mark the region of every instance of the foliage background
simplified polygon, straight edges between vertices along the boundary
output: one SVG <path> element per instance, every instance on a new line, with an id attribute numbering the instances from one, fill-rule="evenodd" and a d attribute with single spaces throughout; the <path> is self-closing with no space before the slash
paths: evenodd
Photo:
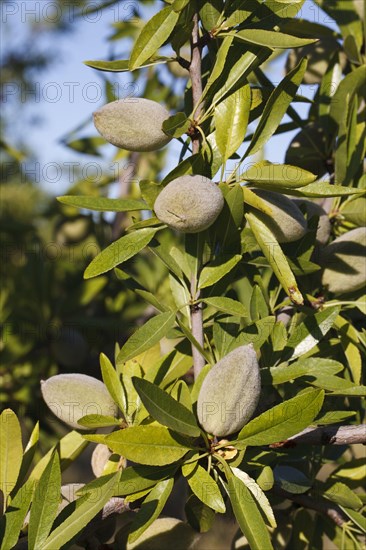
<path id="1" fill-rule="evenodd" d="M 1 121 L 4 137 L 2 156 L 1 205 L 3 250 L 2 285 L 4 290 L 2 308 L 3 336 L 0 396 L 3 406 L 9 406 L 18 412 L 28 429 L 44 413 L 39 391 L 39 379 L 48 377 L 57 372 L 84 372 L 99 377 L 99 352 L 112 356 L 115 340 L 122 344 L 136 326 L 142 325 L 154 312 L 108 275 L 98 280 L 82 281 L 82 275 L 86 266 L 98 250 L 106 247 L 131 220 L 130 216 L 92 215 L 57 203 L 53 197 L 64 192 L 95 196 L 106 191 L 111 197 L 125 194 L 128 188 L 137 195 L 137 180 L 163 177 L 175 165 L 179 149 L 177 144 L 158 154 L 139 156 L 118 152 L 103 143 L 90 125 L 90 114 L 96 107 L 90 100 L 69 102 L 68 67 L 71 60 L 86 79 L 99 84 L 93 87 L 103 92 L 99 105 L 130 93 L 166 103 L 170 109 L 182 110 L 179 99 L 185 84 L 168 69 L 159 67 L 139 76 L 96 73 L 80 65 L 79 54 L 87 50 L 83 59 L 126 58 L 131 46 L 130 34 L 136 35 L 137 14 L 146 19 L 154 13 L 154 2 L 127 2 L 128 15 L 116 24 L 114 11 L 103 17 L 105 28 L 114 23 L 107 47 L 100 35 L 95 42 L 97 52 L 89 47 L 96 28 L 101 29 L 100 21 L 92 22 L 92 11 L 65 20 L 57 18 L 56 24 L 42 19 L 35 25 L 29 13 L 15 23 L 7 11 L 9 25 L 4 25 L 10 36 L 24 36 L 19 45 L 6 44 L 2 61 L 4 112 Z M 159 283 L 164 275 L 152 257 L 134 261 L 129 263 L 147 283 L 152 292 L 166 294 Z M 304 10 L 309 19 L 337 28 L 330 16 L 308 1 Z M 285 151 L 285 139 L 279 136 L 266 149 L 265 159 L 280 161 L 279 150 Z M 286 60 L 286 53 L 274 61 L 267 72 L 275 83 Z M 61 101 L 45 101 L 44 90 L 52 92 L 60 88 L 48 85 L 55 82 L 62 88 Z M 59 51 L 51 51 L 54 43 L 65 44 L 63 65 L 57 60 Z M 315 94 L 314 84 L 302 85 L 301 93 L 310 98 Z M 362 318 L 358 310 L 350 314 L 357 328 L 362 329 Z M 60 144 L 50 146 L 49 129 L 56 131 Z M 55 425 L 48 419 L 42 427 L 52 435 Z M 70 180 L 70 159 L 76 163 Z M 2 9 L 7 10 L 14 2 L 3 2 Z M 303 115 L 308 107 L 302 106 L 298 111 Z M 32 86 L 37 94 L 25 93 Z M 339 219 L 337 230 L 342 231 L 342 223 Z M 63 429 L 56 424 L 58 434 Z"/>

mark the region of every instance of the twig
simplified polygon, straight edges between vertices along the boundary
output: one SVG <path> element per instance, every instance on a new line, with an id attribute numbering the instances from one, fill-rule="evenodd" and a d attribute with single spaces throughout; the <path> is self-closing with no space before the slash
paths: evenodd
<path id="1" fill-rule="evenodd" d="M 349 426 L 331 426 L 308 428 L 284 441 L 279 442 L 269 446 L 275 448 L 291 448 L 300 444 L 317 445 L 339 445 L 362 444 L 366 444 L 366 425 L 353 425 Z"/>
<path id="2" fill-rule="evenodd" d="M 199 118 L 202 111 L 202 102 L 201 104 L 202 88 L 201 59 L 201 45 L 199 41 L 199 17 L 197 11 L 193 17 L 193 26 L 191 40 L 191 60 L 189 69 L 192 86 L 192 95 L 196 118 Z M 201 304 L 190 307 L 191 319 L 191 328 L 193 336 L 202 347 L 204 346 L 203 319 L 202 308 Z M 205 360 L 196 348 L 192 344 L 192 352 L 195 380 L 205 365 Z M 200 148 L 200 137 L 199 132 L 193 132 L 192 137 L 192 153 L 195 154 L 199 152 Z M 191 285 L 191 296 L 193 301 L 198 300 L 200 294 L 197 290 L 196 274 L 192 274 Z M 199 266 L 201 258 L 197 258 Z"/>
<path id="3" fill-rule="evenodd" d="M 202 111 L 202 103 L 200 102 L 202 94 L 202 85 L 201 62 L 201 47 L 199 41 L 199 18 L 198 13 L 195 13 L 193 17 L 193 26 L 191 40 L 191 60 L 189 70 L 192 86 L 192 92 L 193 104 L 195 111 L 195 118 L 198 119 Z M 198 153 L 200 148 L 200 138 L 198 133 L 192 136 L 192 150 L 193 154 Z"/>
<path id="4" fill-rule="evenodd" d="M 335 524 L 341 527 L 349 520 L 342 514 L 341 508 L 325 499 L 315 499 L 307 495 L 290 493 L 278 487 L 275 487 L 271 490 L 277 495 L 290 500 L 295 503 L 305 508 L 311 509 L 330 518 Z"/>

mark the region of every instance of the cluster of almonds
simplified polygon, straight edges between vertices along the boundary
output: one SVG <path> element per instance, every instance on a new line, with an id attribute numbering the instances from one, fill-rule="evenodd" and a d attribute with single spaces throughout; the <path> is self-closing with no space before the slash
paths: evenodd
<path id="1" fill-rule="evenodd" d="M 270 208 L 272 212 L 271 216 L 261 212 L 257 213 L 273 233 L 279 243 L 293 242 L 305 236 L 307 229 L 307 222 L 302 211 L 307 213 L 308 219 L 316 215 L 319 220 L 316 235 L 316 242 L 323 248 L 319 255 L 319 261 L 324 268 L 322 282 L 331 292 L 338 294 L 356 291 L 363 286 L 366 276 L 365 248 L 366 232 L 365 228 L 357 228 L 343 235 L 327 246 L 331 230 L 329 218 L 321 206 L 311 200 L 301 199 L 291 199 L 281 194 L 265 190 L 253 190 Z M 95 125 L 100 134 L 109 142 L 123 149 L 140 152 L 157 150 L 166 145 L 172 138 L 162 131 L 163 122 L 169 118 L 169 112 L 157 102 L 142 98 L 130 98 L 112 102 L 104 106 L 94 114 Z M 176 230 L 185 233 L 198 233 L 210 227 L 216 220 L 224 205 L 223 193 L 218 186 L 208 178 L 198 175 L 177 177 L 163 188 L 154 205 L 154 211 L 159 220 Z"/>

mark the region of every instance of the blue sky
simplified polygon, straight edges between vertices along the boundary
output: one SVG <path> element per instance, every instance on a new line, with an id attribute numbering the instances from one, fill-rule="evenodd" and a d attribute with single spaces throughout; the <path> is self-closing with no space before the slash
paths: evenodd
<path id="1" fill-rule="evenodd" d="M 26 125 L 27 133 L 25 140 L 36 153 L 40 163 L 39 168 L 44 187 L 52 194 L 57 195 L 65 192 L 70 171 L 68 163 L 80 163 L 80 167 L 91 161 L 91 157 L 75 153 L 61 144 L 60 139 L 85 121 L 90 121 L 83 131 L 84 135 L 96 134 L 92 122 L 92 113 L 105 102 L 103 95 L 103 79 L 108 75 L 87 67 L 82 62 L 88 59 L 108 59 L 111 53 L 127 58 L 130 45 L 125 40 L 111 43 L 106 40 L 111 33 L 111 25 L 119 19 L 128 19 L 136 2 L 125 0 L 117 11 L 113 8 L 80 17 L 74 24 L 74 30 L 70 33 L 54 35 L 47 33 L 38 33 L 36 37 L 44 50 L 57 53 L 57 58 L 47 71 L 39 75 L 35 93 L 27 93 L 23 90 L 9 88 L 9 96 L 13 93 L 22 94 L 27 101 L 27 119 L 30 121 L 41 114 L 42 124 L 34 126 Z M 2 3 L 2 19 L 7 21 L 11 30 L 11 40 L 23 44 L 34 39 L 29 31 L 30 27 L 35 20 L 51 20 L 60 16 L 55 10 L 55 3 L 47 0 L 38 1 L 34 0 L 8 0 L 6 10 Z M 265 152 L 265 158 L 275 162 L 283 161 L 286 146 L 295 133 L 289 133 L 272 139 Z M 24 135 L 24 125 L 17 115 L 16 105 L 9 100 L 5 106 L 15 123 L 9 128 L 7 137 L 11 143 L 16 143 L 20 135 Z M 314 10 L 314 4 L 307 0 L 302 10 L 302 16 L 314 22 L 324 23 L 325 14 L 319 10 Z M 126 73 L 109 75 L 109 79 L 118 84 L 121 94 L 132 82 L 131 74 Z M 269 75 L 274 82 L 278 82 L 283 76 L 283 65 L 284 59 L 282 55 L 272 66 Z M 169 167 L 174 167 L 180 146 L 177 144 L 172 146 L 169 158 Z M 106 148 L 106 161 L 113 157 L 113 149 Z M 144 17 L 148 17 L 155 11 L 154 7 L 144 10 Z M 300 92 L 304 95 L 311 95 L 311 91 L 305 85 Z M 4 33 L 2 48 L 6 48 L 6 42 L 10 37 Z M 68 16 L 73 17 L 70 0 Z M 304 112 L 308 107 L 304 105 L 299 112 Z M 89 2 L 96 5 L 100 2 Z"/>

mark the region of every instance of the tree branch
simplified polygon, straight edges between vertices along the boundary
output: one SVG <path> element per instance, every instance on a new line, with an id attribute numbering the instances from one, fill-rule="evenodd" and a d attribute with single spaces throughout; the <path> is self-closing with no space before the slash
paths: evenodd
<path id="1" fill-rule="evenodd" d="M 202 105 L 201 101 L 202 91 L 201 58 L 201 46 L 199 40 L 199 17 L 197 11 L 193 18 L 193 26 L 191 40 L 191 60 L 189 69 L 192 86 L 192 95 L 196 118 L 199 118 L 202 111 Z M 190 308 L 191 320 L 191 326 L 192 334 L 200 345 L 204 348 L 203 317 L 201 304 L 196 304 Z M 195 380 L 205 365 L 205 360 L 196 348 L 192 344 L 192 352 Z M 192 274 L 190 293 L 192 300 L 195 301 L 199 298 L 200 293 L 197 289 L 197 274 Z M 200 149 L 200 137 L 199 132 L 193 132 L 192 137 L 192 153 L 197 154 Z M 197 272 L 200 267 L 201 257 L 197 257 L 198 267 Z M 196 252 L 200 255 L 199 251 Z"/>
<path id="2" fill-rule="evenodd" d="M 274 487 L 272 490 L 274 494 L 283 497 L 305 508 L 311 509 L 330 518 L 335 524 L 341 527 L 348 519 L 343 514 L 340 508 L 336 505 L 325 499 L 315 499 L 307 495 L 301 494 L 292 494 L 278 487 Z"/>
<path id="3" fill-rule="evenodd" d="M 362 444 L 366 444 L 366 425 L 353 425 L 349 426 L 326 426 L 322 427 L 308 428 L 284 441 L 272 444 L 270 447 L 275 448 L 291 448 L 300 444 L 317 445 L 339 445 Z"/>
<path id="4" fill-rule="evenodd" d="M 192 92 L 193 104 L 195 111 L 195 118 L 199 118 L 203 106 L 201 102 L 202 90 L 201 58 L 201 48 L 199 40 L 199 17 L 198 12 L 193 15 L 193 26 L 191 38 L 191 60 L 189 70 L 192 87 Z M 192 150 L 193 154 L 198 153 L 200 148 L 200 139 L 199 132 L 192 137 Z"/>

